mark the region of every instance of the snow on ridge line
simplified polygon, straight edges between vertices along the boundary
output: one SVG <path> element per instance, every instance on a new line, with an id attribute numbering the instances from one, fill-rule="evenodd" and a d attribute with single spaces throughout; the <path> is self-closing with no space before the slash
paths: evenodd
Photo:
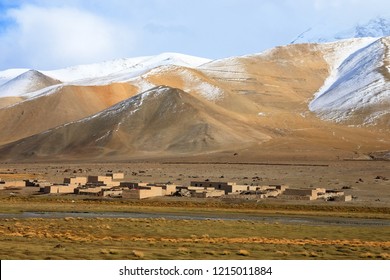
<path id="1" fill-rule="evenodd" d="M 329 53 L 324 55 L 324 60 L 328 63 L 329 67 L 330 73 L 328 77 L 325 81 L 322 87 L 314 94 L 314 99 L 309 103 L 311 104 L 322 95 L 328 91 L 332 86 L 340 77 L 339 69 L 342 64 L 355 53 L 363 49 L 376 42 L 381 39 L 375 38 L 360 38 L 358 39 L 353 39 L 341 40 L 341 41 L 322 44 L 322 45 L 331 49 Z"/>
<path id="2" fill-rule="evenodd" d="M 210 61 L 209 59 L 192 56 L 176 53 L 163 53 L 155 56 L 147 56 L 131 58 L 126 58 L 108 61 L 100 63 L 90 64 L 77 66 L 51 71 L 41 71 L 46 75 L 60 80 L 66 82 L 71 82 L 80 80 L 98 78 L 118 74 L 130 74 L 133 72 L 141 72 L 149 70 L 162 65 L 174 65 L 192 67 L 196 67 Z"/>
<path id="3" fill-rule="evenodd" d="M 31 69 L 23 68 L 16 68 L 14 69 L 9 69 L 1 71 L 0 72 L 0 86 L 3 85 L 9 81 L 22 74 L 30 70 Z"/>
<path id="4" fill-rule="evenodd" d="M 179 67 L 175 65 L 164 65 L 155 68 L 146 73 L 145 77 L 156 75 L 160 75 L 167 71 L 176 71 L 179 75 L 183 82 L 183 90 L 190 93 L 194 91 L 209 101 L 216 101 L 222 99 L 224 96 L 224 91 L 219 87 L 215 85 L 200 78 L 191 71 L 191 68 L 185 67 Z M 199 68 L 195 69 L 199 71 Z"/>
<path id="5" fill-rule="evenodd" d="M 93 85 L 103 85 L 115 82 L 126 82 L 133 78 L 140 76 L 154 68 L 167 65 L 174 65 L 195 68 L 210 61 L 210 59 L 192 56 L 176 53 L 163 53 L 158 55 L 119 59 L 98 63 L 75 66 L 62 69 L 47 71 L 38 71 L 51 78 L 59 80 L 67 84 L 84 86 Z M 0 86 L 26 73 L 33 70 L 27 69 L 10 69 L 0 72 Z M 12 90 L 12 96 L 18 96 L 26 93 L 25 90 L 16 90 Z M 0 89 L 0 96 L 11 96 L 9 92 L 2 93 Z"/>
<path id="6" fill-rule="evenodd" d="M 128 114 L 132 114 L 137 111 L 142 104 L 145 98 L 149 96 L 152 92 L 157 96 L 164 93 L 165 91 L 171 89 L 164 86 L 158 86 L 151 89 L 136 95 L 120 102 L 115 105 L 97 113 L 85 118 L 78 120 L 72 121 L 67 123 L 47 130 L 40 133 L 41 135 L 49 133 L 50 131 L 54 131 L 64 127 L 78 123 L 82 123 L 98 117 L 103 116 L 114 115 L 126 109 L 129 105 L 136 104 L 137 108 Z"/>
<path id="7" fill-rule="evenodd" d="M 320 95 L 313 100 L 309 105 L 309 109 L 317 113 L 323 119 L 338 122 L 342 122 L 352 118 L 356 115 L 355 111 L 373 106 L 377 106 L 390 101 L 390 85 L 385 79 L 378 69 L 384 65 L 384 60 L 386 57 L 386 51 L 382 40 L 378 40 L 360 49 L 349 56 L 337 69 L 338 74 L 335 81 Z M 373 112 L 368 114 L 362 125 L 371 125 L 384 114 L 377 115 Z M 390 110 L 382 110 L 386 114 L 390 113 Z"/>
<path id="8" fill-rule="evenodd" d="M 154 96 L 157 96 L 164 93 L 166 91 L 171 89 L 171 88 L 163 86 L 158 86 L 153 88 L 146 91 L 140 93 L 134 96 L 124 100 L 111 107 L 108 108 L 93 115 L 74 122 L 72 123 L 80 122 L 84 122 L 93 119 L 97 117 L 102 116 L 114 115 L 124 110 L 128 107 L 134 104 L 137 108 L 141 107 L 144 101 L 149 95 L 154 94 Z"/>
<path id="9" fill-rule="evenodd" d="M 20 97 L 24 97 L 25 99 L 21 101 L 2 108 L 2 109 L 6 108 L 10 108 L 18 105 L 21 103 L 30 101 L 38 98 L 44 96 L 48 96 L 57 92 L 62 88 L 65 86 L 62 84 L 57 84 L 35 91 L 20 95 Z"/>

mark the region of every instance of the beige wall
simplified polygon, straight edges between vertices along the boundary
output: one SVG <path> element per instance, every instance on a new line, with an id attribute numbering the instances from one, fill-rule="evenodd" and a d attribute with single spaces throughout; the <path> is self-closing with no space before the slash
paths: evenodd
<path id="1" fill-rule="evenodd" d="M 298 196 L 317 195 L 317 191 L 312 189 L 289 189 L 291 188 L 287 189 L 282 193 L 285 195 L 294 195 Z"/>
<path id="2" fill-rule="evenodd" d="M 112 177 L 108 176 L 88 176 L 88 182 L 91 183 L 100 183 L 98 182 L 102 183 L 107 184 L 107 185 L 112 184 Z"/>
<path id="3" fill-rule="evenodd" d="M 136 199 L 143 199 L 151 197 L 163 196 L 163 191 L 162 187 L 155 187 L 151 186 L 153 187 L 145 187 L 142 189 L 132 189 L 126 190 L 128 189 L 123 190 L 122 196 L 123 198 Z"/>
<path id="4" fill-rule="evenodd" d="M 347 201 L 345 202 L 349 201 L 352 201 L 352 196 L 350 195 L 344 195 L 340 196 L 334 197 L 335 201 Z"/>
<path id="5" fill-rule="evenodd" d="M 192 196 L 199 198 L 217 197 L 219 197 L 225 195 L 225 191 L 223 190 L 211 190 L 207 191 L 196 191 L 192 192 Z"/>
<path id="6" fill-rule="evenodd" d="M 166 195 L 171 195 L 175 193 L 176 191 L 176 185 L 170 184 L 162 187 L 163 191 L 163 194 Z"/>
<path id="7" fill-rule="evenodd" d="M 106 176 L 108 176 L 112 178 L 113 180 L 117 180 L 124 179 L 124 173 L 107 173 Z"/>
<path id="8" fill-rule="evenodd" d="M 87 177 L 72 177 L 68 178 L 64 178 L 64 182 L 65 184 L 80 185 L 85 185 L 87 182 Z"/>
<path id="9" fill-rule="evenodd" d="M 95 194 L 102 191 L 104 189 L 108 189 L 105 187 L 91 187 L 89 188 L 83 188 L 77 189 L 76 193 L 77 192 L 79 194 Z"/>
<path id="10" fill-rule="evenodd" d="M 48 194 L 52 194 L 74 193 L 75 186 L 73 185 L 68 186 L 58 185 L 59 186 L 53 185 L 55 186 L 48 186 L 44 188 L 44 193 Z"/>
<path id="11" fill-rule="evenodd" d="M 24 187 L 26 186 L 26 182 L 24 181 L 4 181 L 6 182 L 1 182 L 0 184 L 0 188 L 4 188 L 19 187 Z"/>
<path id="12" fill-rule="evenodd" d="M 105 197 L 109 196 L 107 197 L 112 196 L 121 196 L 122 194 L 122 190 L 103 190 L 103 196 Z"/>

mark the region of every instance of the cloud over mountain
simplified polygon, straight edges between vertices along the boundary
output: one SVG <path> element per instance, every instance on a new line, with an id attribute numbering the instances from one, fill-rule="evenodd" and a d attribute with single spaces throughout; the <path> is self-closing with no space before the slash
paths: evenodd
<path id="1" fill-rule="evenodd" d="M 99 60 L 109 59 L 116 56 L 126 56 L 134 48 L 135 37 L 130 28 L 126 28 L 108 19 L 84 10 L 68 7 L 47 7 L 28 5 L 24 5 L 18 8 L 9 9 L 5 15 L 10 23 L 0 35 L 0 49 L 2 53 L 0 64 L 12 63 L 16 66 L 21 65 L 33 67 L 37 65 L 44 69 L 50 69 L 59 65 L 69 65 L 89 63 Z"/>

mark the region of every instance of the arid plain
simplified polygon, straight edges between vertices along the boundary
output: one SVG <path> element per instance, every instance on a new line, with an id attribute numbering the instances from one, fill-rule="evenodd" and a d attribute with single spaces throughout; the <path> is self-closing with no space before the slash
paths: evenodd
<path id="1" fill-rule="evenodd" d="M 294 44 L 275 48 L 262 53 L 211 61 L 179 54 L 166 53 L 153 57 L 118 60 L 54 71 L 29 70 L 7 81 L 0 89 L 4 97 L 0 99 L 0 179 L 40 179 L 59 184 L 67 176 L 105 175 L 108 171 L 122 172 L 128 182 L 171 183 L 187 186 L 193 181 L 217 181 L 260 186 L 281 185 L 305 189 L 320 188 L 345 192 L 352 201 L 292 200 L 281 197 L 262 199 L 245 195 L 222 196 L 218 198 L 199 198 L 170 196 L 138 200 L 69 194 L 42 194 L 37 187 L 14 188 L 0 191 L 0 258 L 5 259 L 390 259 L 390 186 L 389 37 L 352 39 L 323 44 Z"/>
<path id="2" fill-rule="evenodd" d="M 192 180 L 233 181 L 239 183 L 260 185 L 269 184 L 283 184 L 303 188 L 323 187 L 343 190 L 354 197 L 353 201 L 347 202 L 323 201 L 295 201 L 279 199 L 255 200 L 216 198 L 199 199 L 195 198 L 165 197 L 142 200 L 129 200 L 117 198 L 101 198 L 71 195 L 40 195 L 37 188 L 29 188 L 1 191 L 1 241 L 1 259 L 8 259 L 390 259 L 390 180 L 390 165 L 388 161 L 338 161 L 302 162 L 292 161 L 282 162 L 220 163 L 144 162 L 114 163 L 1 164 L 1 178 L 38 178 L 60 183 L 64 177 L 95 174 L 103 174 L 108 171 L 124 171 L 126 180 L 138 182 L 171 182 L 186 185 Z M 20 212 L 29 213 L 25 217 Z"/>

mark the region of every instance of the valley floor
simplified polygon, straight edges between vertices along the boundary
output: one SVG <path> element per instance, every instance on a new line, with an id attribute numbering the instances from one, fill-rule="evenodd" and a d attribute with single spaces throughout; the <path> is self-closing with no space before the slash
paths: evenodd
<path id="1" fill-rule="evenodd" d="M 287 184 L 291 186 L 304 188 L 319 187 L 342 189 L 355 197 L 352 202 L 288 201 L 277 199 L 258 202 L 241 200 L 179 198 L 171 197 L 142 200 L 105 199 L 71 195 L 39 195 L 33 187 L 22 190 L 4 190 L 0 192 L 0 259 L 390 259 L 390 183 L 388 179 L 390 172 L 390 162 L 380 161 L 334 161 L 330 162 L 272 162 L 253 164 L 202 164 L 149 162 L 129 163 L 0 164 L 0 178 L 39 178 L 60 183 L 65 176 L 103 174 L 109 170 L 124 172 L 128 181 L 159 182 L 172 182 L 185 185 L 192 180 L 214 180 L 253 184 Z M 63 216 L 33 217 L 20 216 L 20 212 L 65 212 Z M 140 213 L 152 215 L 141 217 L 111 216 L 107 217 L 107 213 Z M 90 217 L 85 215 L 89 213 L 96 213 Z M 316 222 L 307 223 L 310 219 Z"/>

